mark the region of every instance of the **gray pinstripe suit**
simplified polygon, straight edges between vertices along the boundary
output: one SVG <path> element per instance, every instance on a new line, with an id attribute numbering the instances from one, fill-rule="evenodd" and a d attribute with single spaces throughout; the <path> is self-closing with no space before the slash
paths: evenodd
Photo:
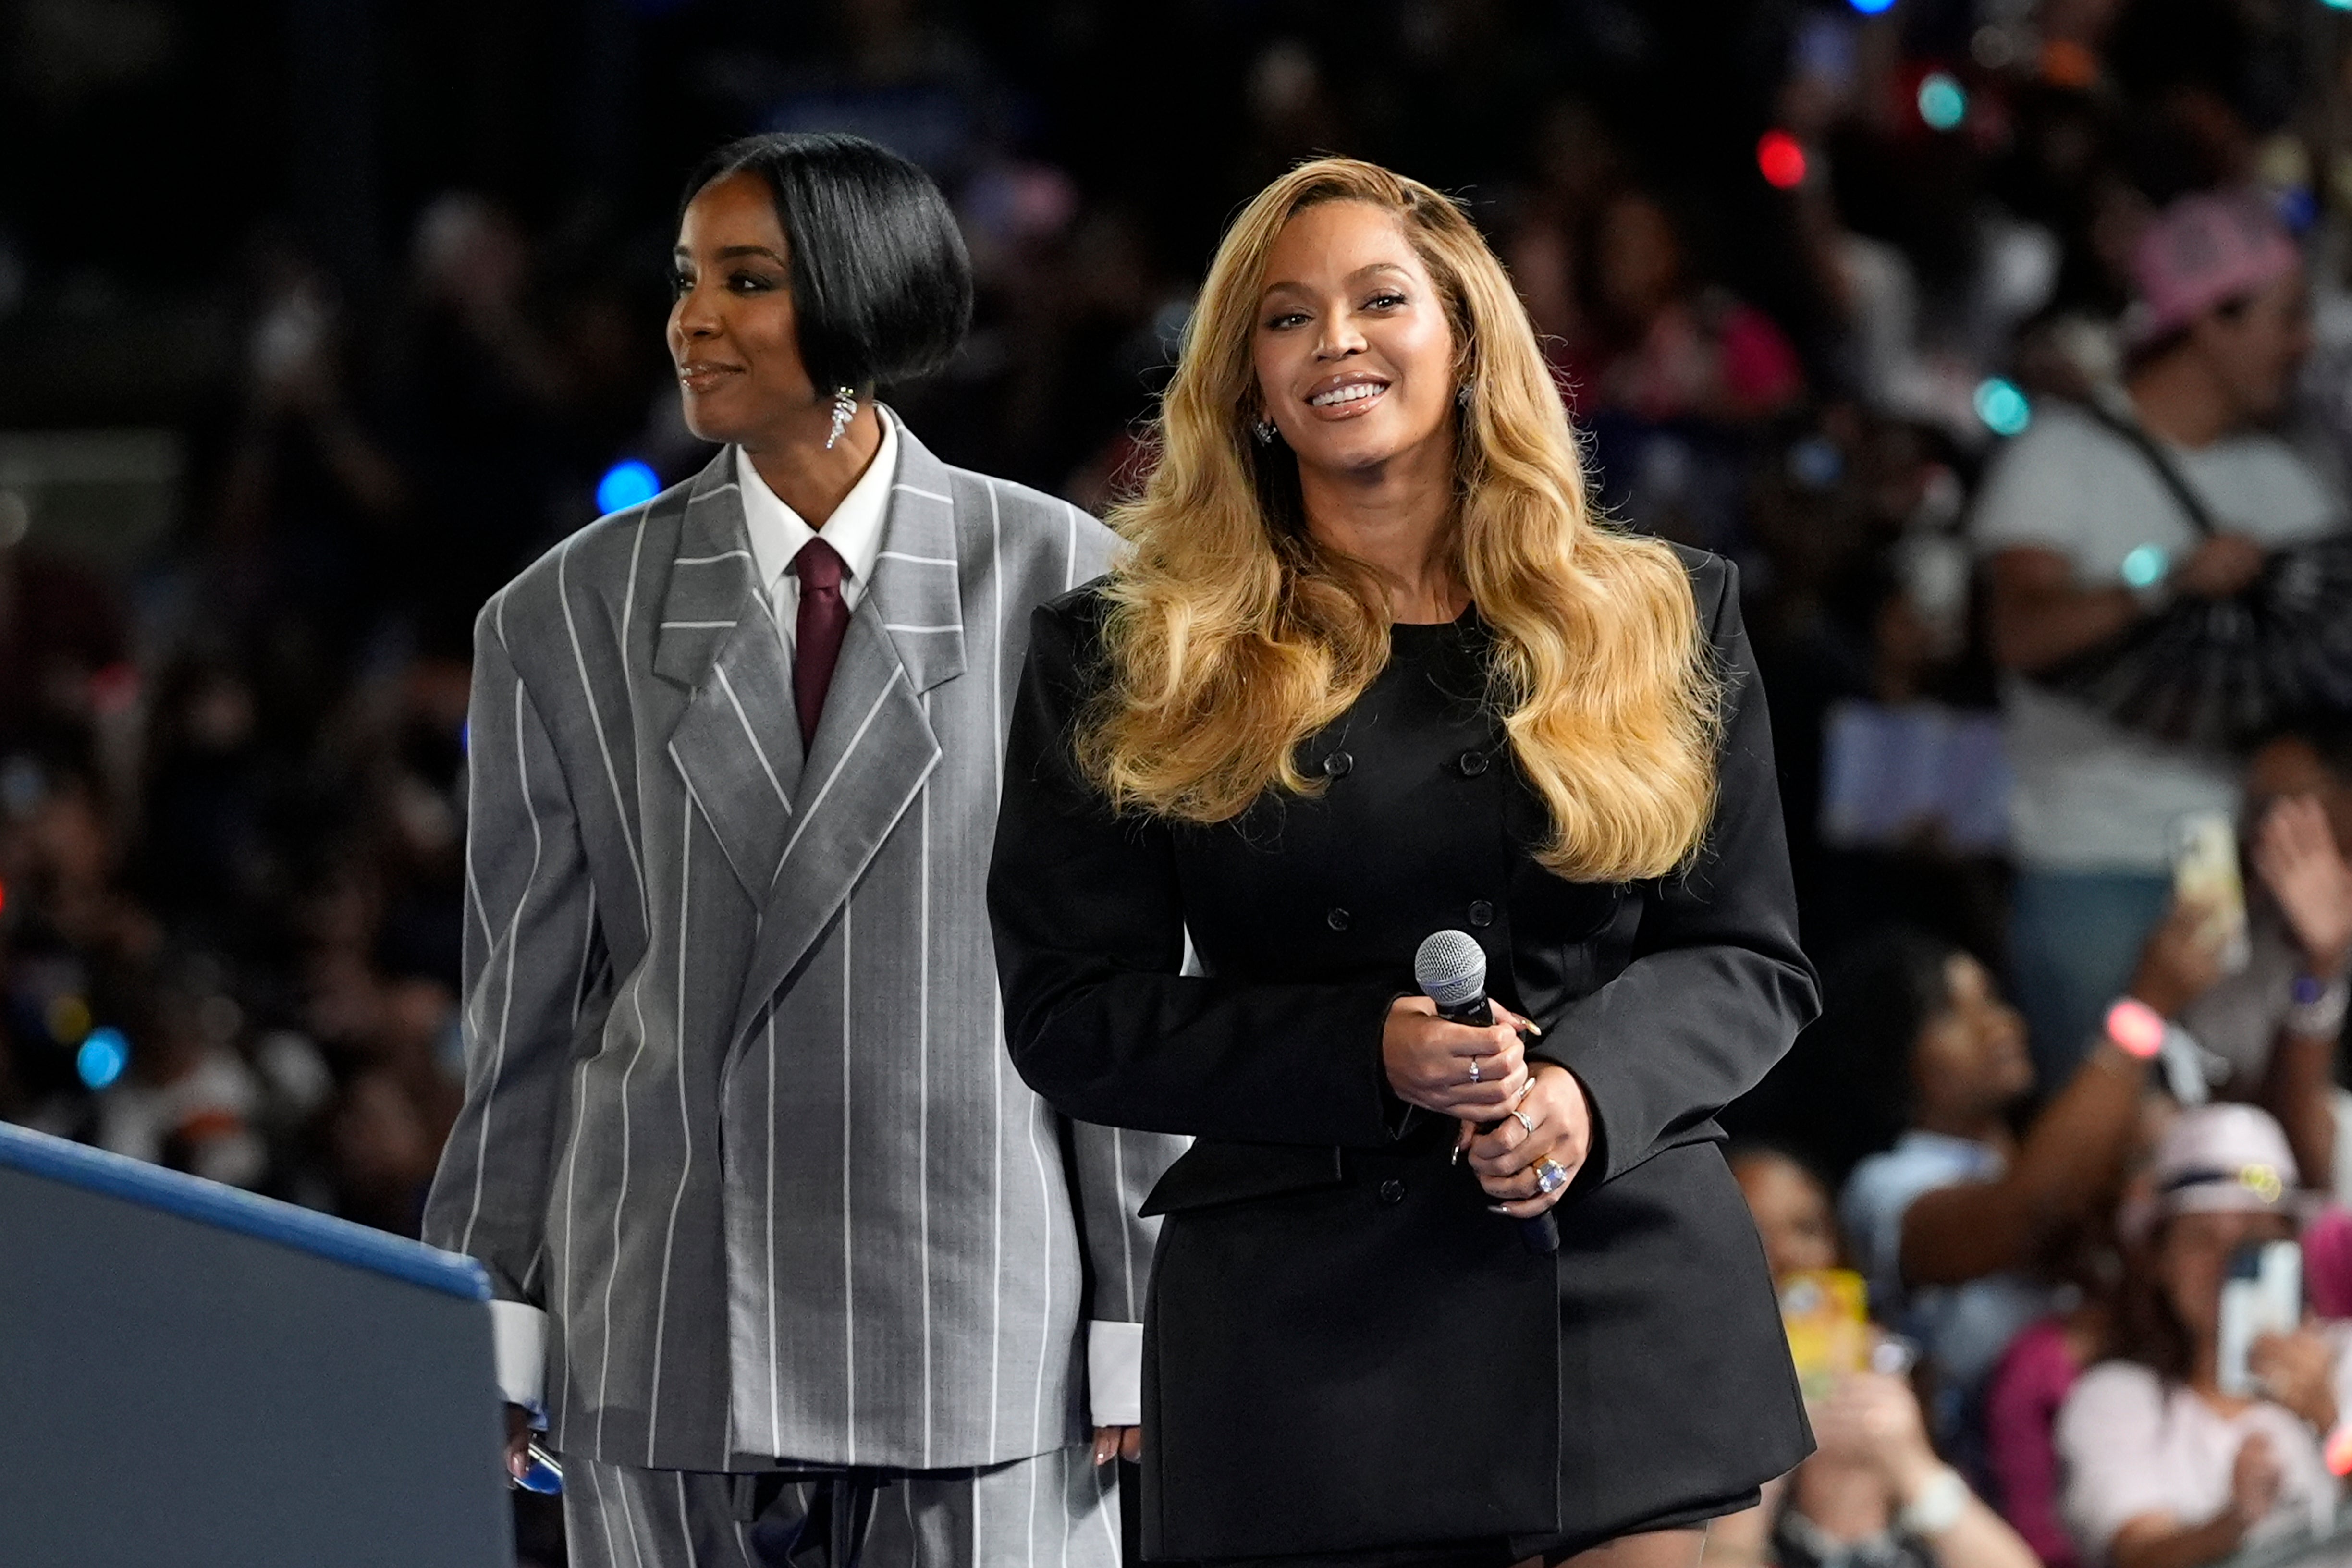
<path id="1" fill-rule="evenodd" d="M 1134 1211 L 1178 1144 L 1062 1121 L 1009 1068 L 983 898 L 1006 721 L 1033 606 L 1103 569 L 1113 537 L 1059 500 L 944 465 L 905 431 L 878 561 L 847 631 L 818 731 L 803 757 L 783 645 L 754 573 L 730 454 L 648 503 L 586 527 L 508 584 L 480 615 L 470 730 L 466 1102 L 427 1205 L 426 1237 L 482 1259 L 502 1294 L 550 1313 L 548 1402 L 555 1446 L 602 1466 L 710 1472 L 791 1460 L 911 1469 L 986 1467 L 1048 1453 L 1083 1438 L 1083 1319 L 1139 1321 L 1152 1230 Z"/>

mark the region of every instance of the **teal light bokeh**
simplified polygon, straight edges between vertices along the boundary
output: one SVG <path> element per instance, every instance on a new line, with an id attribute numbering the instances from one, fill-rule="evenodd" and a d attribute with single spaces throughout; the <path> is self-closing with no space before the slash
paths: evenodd
<path id="1" fill-rule="evenodd" d="M 1976 413 L 1989 429 L 1998 436 L 2012 437 L 2023 432 L 2031 424 L 2032 413 L 2030 401 L 2021 389 L 2004 378 L 1993 377 L 1980 383 L 1975 392 L 1973 401 Z"/>
<path id="2" fill-rule="evenodd" d="M 1943 71 L 1930 72 L 1921 82 L 1917 93 L 1917 108 L 1924 121 L 1937 131 L 1949 131 L 1959 125 L 1967 115 L 1968 94 L 1956 79 Z"/>
<path id="3" fill-rule="evenodd" d="M 2126 584 L 2137 589 L 2155 586 L 2164 579 L 2169 569 L 2169 557 L 2163 548 L 2152 543 L 2143 543 L 2128 552 L 2121 563 L 2120 573 Z"/>

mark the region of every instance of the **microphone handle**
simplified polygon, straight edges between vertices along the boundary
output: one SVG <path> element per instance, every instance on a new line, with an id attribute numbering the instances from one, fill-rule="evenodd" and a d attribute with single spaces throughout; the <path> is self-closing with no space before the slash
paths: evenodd
<path id="1" fill-rule="evenodd" d="M 1532 1255 L 1556 1255 L 1559 1246 L 1558 1226 L 1551 1211 L 1516 1222 L 1524 1247 Z M 1438 1014 L 1448 1021 L 1477 1027 L 1491 1027 L 1495 1020 L 1488 998 L 1482 994 L 1470 1003 L 1450 1009 L 1441 1007 Z M 1478 1131 L 1484 1133 L 1500 1126 L 1500 1121 L 1478 1124 Z"/>

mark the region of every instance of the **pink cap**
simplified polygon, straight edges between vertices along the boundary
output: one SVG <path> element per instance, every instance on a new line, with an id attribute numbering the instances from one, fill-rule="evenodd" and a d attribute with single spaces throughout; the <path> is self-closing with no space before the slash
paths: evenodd
<path id="1" fill-rule="evenodd" d="M 2126 320 L 2127 338 L 2136 345 L 2147 343 L 2179 329 L 2219 304 L 2253 291 L 2301 266 L 2301 256 L 2288 232 L 2262 195 L 2247 191 L 2198 193 L 2177 200 L 2152 219 L 2135 246 L 2131 268 L 2136 298 Z"/>

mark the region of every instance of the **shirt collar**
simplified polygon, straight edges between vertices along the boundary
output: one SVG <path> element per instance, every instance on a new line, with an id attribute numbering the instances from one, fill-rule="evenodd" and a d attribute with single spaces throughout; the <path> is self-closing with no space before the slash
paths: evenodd
<path id="1" fill-rule="evenodd" d="M 842 558 L 848 574 L 843 588 L 845 600 L 860 596 L 877 562 L 900 446 L 895 416 L 883 405 L 875 404 L 883 434 L 876 455 L 821 530 L 824 539 Z M 735 467 L 757 574 L 763 592 L 772 592 L 800 550 L 818 533 L 767 485 L 740 446 L 735 450 Z"/>

